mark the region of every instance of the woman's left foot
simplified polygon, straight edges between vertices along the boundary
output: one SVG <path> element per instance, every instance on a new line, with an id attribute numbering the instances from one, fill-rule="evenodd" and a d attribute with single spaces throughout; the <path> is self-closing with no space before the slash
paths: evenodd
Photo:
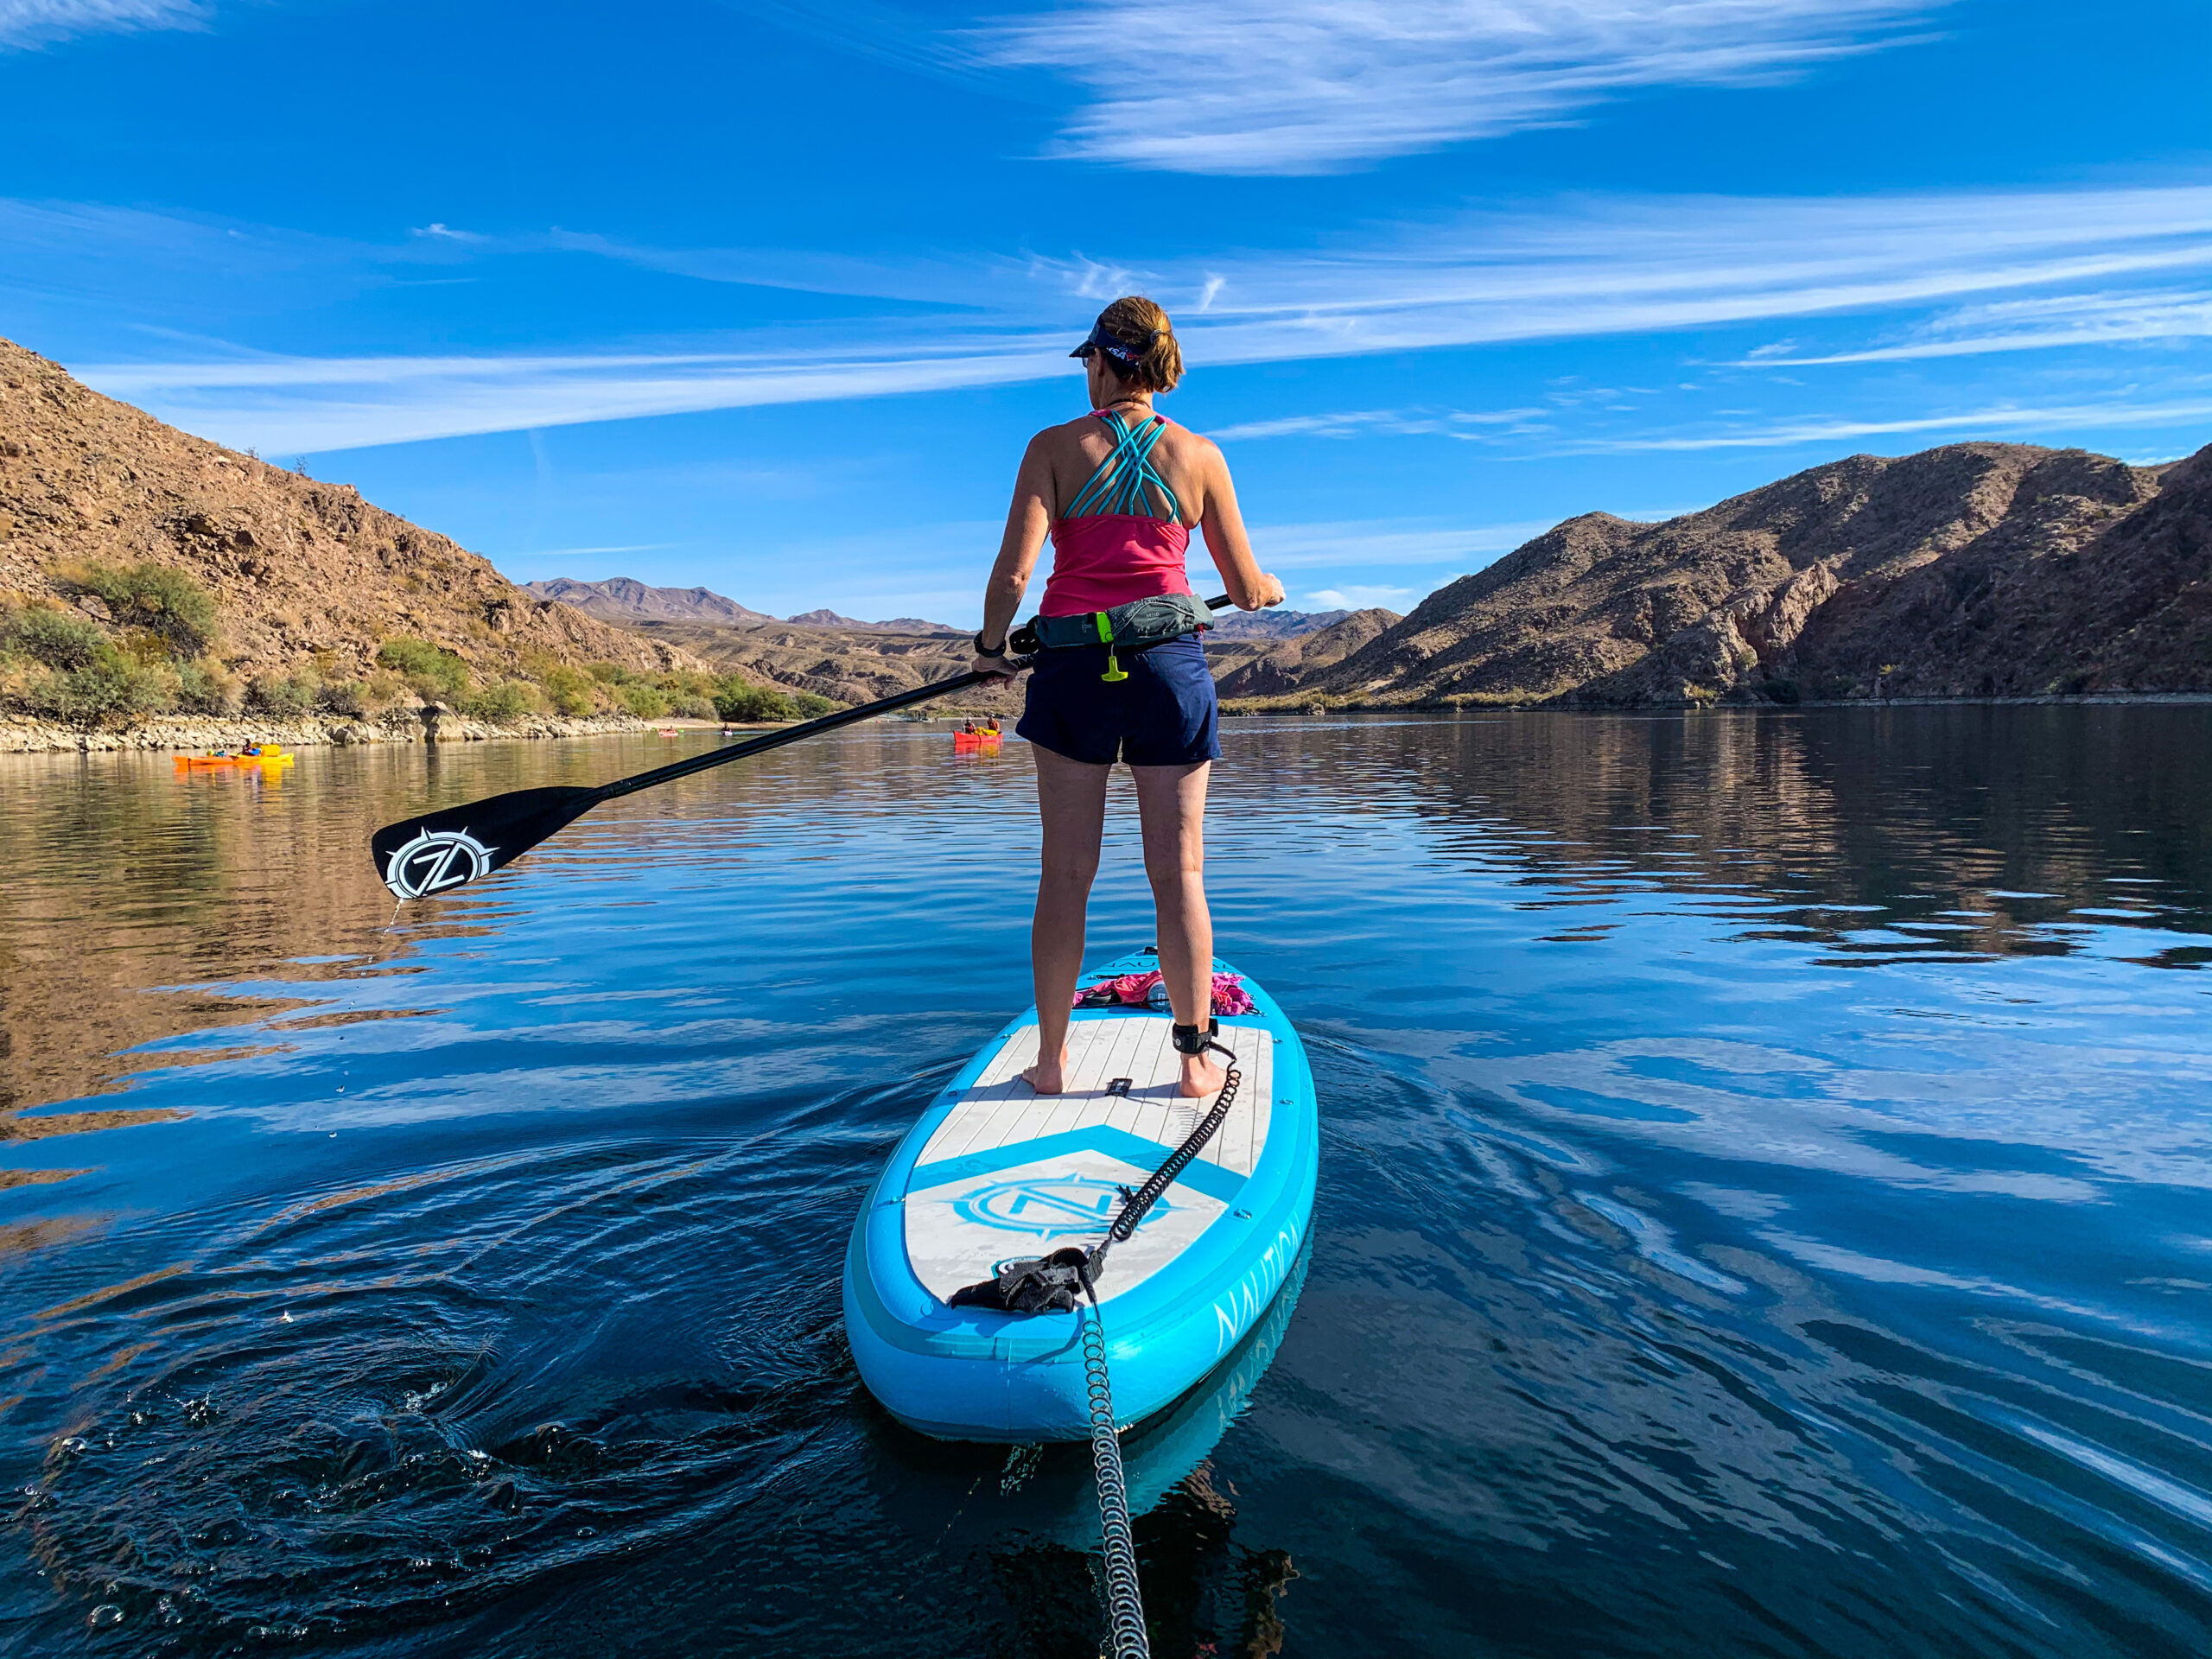
<path id="1" fill-rule="evenodd" d="M 1182 1076 L 1179 1087 L 1179 1096 L 1187 1099 L 1203 1099 L 1217 1093 L 1226 1082 L 1226 1072 L 1209 1054 L 1194 1055 L 1181 1056 Z"/>

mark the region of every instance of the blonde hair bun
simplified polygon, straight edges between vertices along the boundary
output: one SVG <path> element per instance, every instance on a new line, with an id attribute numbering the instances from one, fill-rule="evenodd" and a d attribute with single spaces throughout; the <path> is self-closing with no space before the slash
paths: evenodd
<path id="1" fill-rule="evenodd" d="M 1143 296 L 1128 296 L 1116 300 L 1099 315 L 1098 322 L 1122 345 L 1141 353 L 1134 369 L 1134 383 L 1143 390 L 1160 393 L 1174 391 L 1184 372 L 1183 360 L 1169 316 L 1156 302 Z"/>

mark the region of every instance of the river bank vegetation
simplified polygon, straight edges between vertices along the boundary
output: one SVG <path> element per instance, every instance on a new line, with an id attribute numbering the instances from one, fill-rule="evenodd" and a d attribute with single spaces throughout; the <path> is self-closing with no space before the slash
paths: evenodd
<path id="1" fill-rule="evenodd" d="M 536 715 L 715 718 L 752 721 L 805 718 L 836 706 L 825 697 L 755 683 L 741 675 L 679 668 L 653 672 L 613 662 L 569 663 L 549 652 L 524 652 L 512 673 L 480 675 L 456 651 L 404 633 L 378 642 L 367 673 L 346 673 L 335 652 L 321 652 L 285 671 L 242 672 L 222 657 L 219 608 L 213 596 L 181 569 L 149 562 L 127 565 L 82 564 L 54 572 L 54 596 L 33 600 L 0 594 L 0 714 L 52 721 L 81 732 L 126 730 L 156 715 L 374 719 L 398 710 L 411 717 L 426 705 L 493 725 L 514 724 Z"/>

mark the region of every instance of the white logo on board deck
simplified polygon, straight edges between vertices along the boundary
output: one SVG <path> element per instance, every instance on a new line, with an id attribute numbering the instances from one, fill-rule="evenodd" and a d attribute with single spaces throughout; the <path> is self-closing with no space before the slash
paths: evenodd
<path id="1" fill-rule="evenodd" d="M 490 872 L 495 850 L 465 831 L 425 831 L 395 851 L 386 867 L 385 885 L 401 899 L 412 899 L 462 884 Z"/>
<path id="2" fill-rule="evenodd" d="M 953 1200 L 952 1208 L 963 1219 L 997 1229 L 1041 1235 L 1093 1230 L 1116 1214 L 1122 1198 L 1122 1187 L 1113 1182 L 1076 1175 L 996 1182 L 977 1187 Z M 1154 1204 L 1152 1214 L 1166 1212 L 1173 1207 L 1164 1197 Z"/>

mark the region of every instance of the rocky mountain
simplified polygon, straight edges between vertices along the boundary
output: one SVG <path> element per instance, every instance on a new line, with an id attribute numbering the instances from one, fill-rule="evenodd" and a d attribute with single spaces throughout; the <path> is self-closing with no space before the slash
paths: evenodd
<path id="1" fill-rule="evenodd" d="M 1353 615 L 1352 612 L 1340 609 L 1319 613 L 1301 613 L 1277 608 L 1249 613 L 1232 610 L 1220 613 L 1210 637 L 1213 640 L 1284 640 L 1329 628 Z"/>
<path id="2" fill-rule="evenodd" d="M 717 671 L 849 703 L 871 701 L 964 671 L 970 655 L 969 634 L 923 623 L 902 632 L 889 623 L 870 626 L 825 626 L 795 618 L 791 622 L 733 627 L 704 623 L 641 620 L 631 625 L 646 638 L 709 661 Z M 1293 682 L 1296 671 L 1334 663 L 1398 619 L 1387 610 L 1349 613 L 1334 626 L 1279 642 L 1265 639 L 1208 638 L 1208 657 L 1224 690 L 1236 676 L 1263 662 L 1281 664 L 1273 673 L 1236 683 L 1247 688 L 1232 695 L 1266 696 Z M 979 689 L 947 702 L 947 711 L 1018 710 L 1022 695 L 1018 686 L 1010 692 L 1002 688 Z"/>
<path id="3" fill-rule="evenodd" d="M 1375 707 L 1554 703 L 1601 706 L 2212 690 L 2212 448 L 2168 466 L 2142 467 L 2082 451 L 1966 442 L 1897 458 L 1853 455 L 1663 524 L 1635 524 L 1596 512 L 1565 522 L 1484 570 L 1439 589 L 1408 616 L 1331 663 L 1283 663 L 1253 699 Z"/>
<path id="4" fill-rule="evenodd" d="M 1226 698 L 1265 698 L 1294 694 L 1301 683 L 1361 650 L 1402 620 L 1398 614 L 1380 607 L 1332 613 L 1339 619 L 1317 630 L 1299 632 L 1278 644 L 1264 645 L 1256 655 L 1243 658 L 1211 650 L 1219 695 Z M 1267 614 L 1240 613 L 1238 620 Z"/>
<path id="5" fill-rule="evenodd" d="M 36 697 L 115 696 L 84 718 L 124 718 L 170 707 L 213 714 L 240 701 L 269 712 L 371 714 L 380 687 L 399 699 L 426 677 L 454 696 L 496 690 L 510 712 L 545 705 L 535 687 L 554 674 L 574 714 L 610 706 L 606 687 L 627 678 L 702 671 L 703 665 L 678 649 L 520 591 L 483 558 L 364 500 L 350 485 L 315 481 L 193 436 L 83 386 L 53 363 L 0 340 L 0 696 L 15 712 L 36 711 Z"/>
<path id="6" fill-rule="evenodd" d="M 912 633 L 966 635 L 950 625 L 914 618 L 898 618 L 873 623 L 847 617 L 827 608 L 820 608 L 788 618 L 791 623 L 804 626 L 866 632 Z"/>
<path id="7" fill-rule="evenodd" d="M 650 586 L 632 577 L 617 577 L 593 582 L 558 577 L 522 584 L 524 590 L 538 598 L 564 603 L 618 626 L 645 621 L 688 622 L 728 627 L 776 626 L 783 620 L 751 608 L 703 587 L 680 588 Z M 809 627 L 854 632 L 908 634 L 960 634 L 952 626 L 914 618 L 897 618 L 877 622 L 861 621 L 822 607 L 787 619 L 792 624 Z"/>
<path id="8" fill-rule="evenodd" d="M 619 625 L 642 620 L 700 621 L 735 626 L 772 622 L 777 620 L 703 588 L 679 588 L 652 587 L 632 578 L 617 577 L 594 582 L 561 577 L 522 584 L 523 589 L 538 598 L 560 602 Z"/>
<path id="9" fill-rule="evenodd" d="M 893 632 L 883 628 L 828 627 L 777 622 L 740 628 L 698 623 L 645 620 L 632 625 L 649 641 L 702 658 L 717 671 L 849 704 L 871 701 L 964 671 L 969 660 L 969 636 L 948 631 Z M 980 690 L 948 702 L 945 708 L 964 713 L 1018 706 L 1018 702 Z"/>

